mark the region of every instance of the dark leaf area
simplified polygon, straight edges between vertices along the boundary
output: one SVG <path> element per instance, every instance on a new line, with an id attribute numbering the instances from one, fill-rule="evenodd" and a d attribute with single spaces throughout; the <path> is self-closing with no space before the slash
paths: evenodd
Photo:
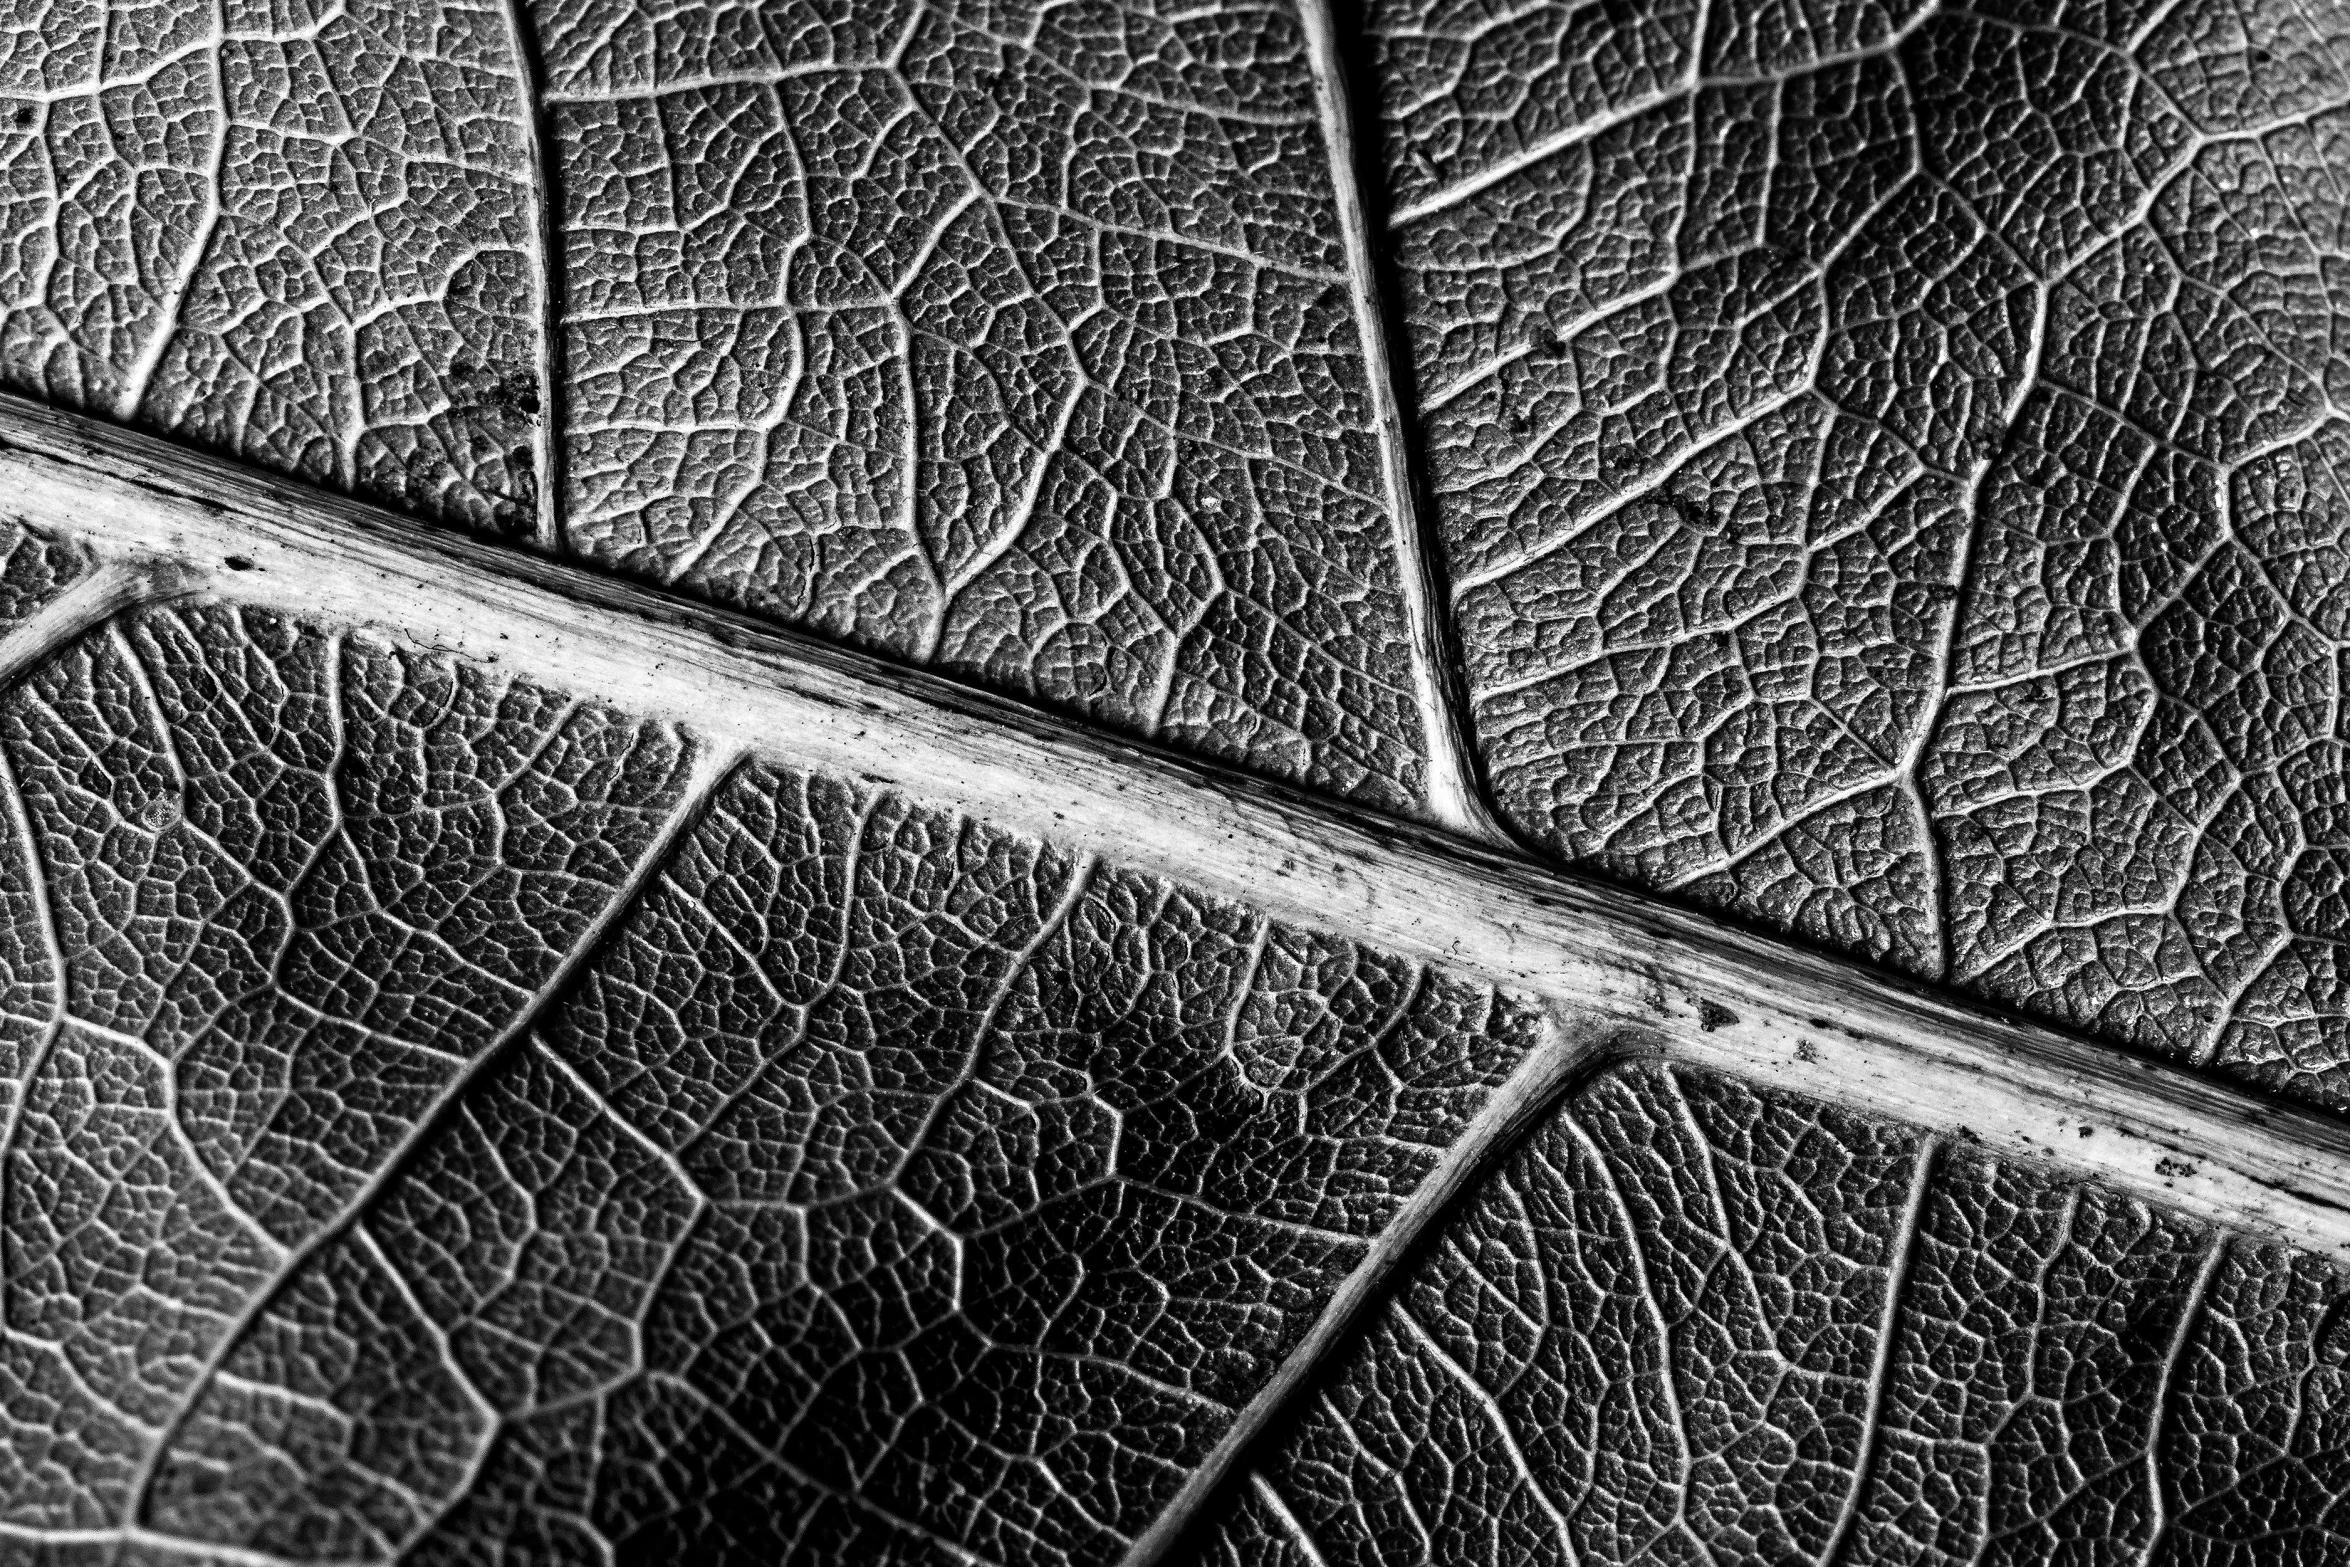
<path id="1" fill-rule="evenodd" d="M 605 1559 L 1106 1561 L 1148 1524 L 1536 1037 L 1534 1014 L 1487 991 L 969 822 L 806 775 L 748 767 L 684 818 L 688 750 L 672 736 L 535 690 L 228 608 L 149 613 L 102 631 L 34 674 L 0 710 L 0 743 L 21 807 L 0 892 L 9 1096 L 1 1160 L 0 1543 L 105 1539 L 277 1560 Z M 686 834 L 647 874 L 633 865 L 673 819 Z"/>
<path id="2" fill-rule="evenodd" d="M 1587 1086 L 1450 1219 L 1412 1272 L 1240 1483 L 1206 1543 L 1206 1560 L 1257 1567 L 1416 1562 L 2272 1563 L 2341 1560 L 2350 1456 L 2342 1275 L 2323 1265 L 2018 1165 L 1703 1073 L 1635 1066 Z"/>
<path id="3" fill-rule="evenodd" d="M 92 564 L 86 552 L 71 539 L 58 536 L 0 514 L 0 635 L 17 628 L 89 572 Z"/>
<path id="4" fill-rule="evenodd" d="M 0 1146 L 0 1497 L 0 1529 L 106 1530 L 134 1510 L 154 1453 L 238 1337 L 252 1303 L 377 1181 L 431 1105 L 509 1027 L 619 886 L 678 799 L 689 749 L 673 735 L 527 687 L 225 609 L 153 613 L 102 630 L 35 672 L 0 704 L 8 808 L 0 873 L 0 1059 L 6 1142 Z"/>

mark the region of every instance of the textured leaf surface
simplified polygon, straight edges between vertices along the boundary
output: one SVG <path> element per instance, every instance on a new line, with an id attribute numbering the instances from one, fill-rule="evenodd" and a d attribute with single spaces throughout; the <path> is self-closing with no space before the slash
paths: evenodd
<path id="1" fill-rule="evenodd" d="M 2107 1034 L 2341 1099 L 2334 1071 L 2349 1048 L 2335 978 L 2338 754 L 2340 338 L 2350 19 L 2340 6 L 2027 4 L 1653 9 L 1633 18 L 1562 4 L 1489 9 L 1389 0 L 1373 6 L 1404 292 L 1477 729 L 1504 814 L 1564 855 Z"/>
<path id="2" fill-rule="evenodd" d="M 85 550 L 73 540 L 38 529 L 18 519 L 0 516 L 0 635 L 21 625 L 91 570 L 91 562 Z"/>
<path id="3" fill-rule="evenodd" d="M 761 767 L 738 773 L 641 886 L 631 867 L 678 814 L 691 755 L 675 736 L 480 673 L 225 608 L 147 613 L 100 631 L 35 674 L 0 710 L 0 747 L 23 803 L 4 881 L 8 1051 L 0 1540 L 94 1537 L 303 1560 L 429 1560 L 543 1550 L 558 1558 L 878 1559 L 1105 1560 L 1148 1524 L 1535 1037 L 1532 1014 L 1481 989 L 887 796 Z M 574 973 L 564 961 L 622 894 L 634 900 Z"/>
<path id="4" fill-rule="evenodd" d="M 10 811 L 0 894 L 5 903 L 5 1147 L 0 1149 L 0 1400 L 9 1432 L 0 1446 L 0 1527 L 103 1529 L 132 1514 L 152 1456 L 272 1280 L 368 1188 L 440 1092 L 520 1014 L 676 805 L 688 748 L 675 736 L 526 687 L 224 609 L 151 614 L 102 630 L 35 673 L 0 705 Z"/>
<path id="5" fill-rule="evenodd" d="M 1583 1091 L 1471 1200 L 1238 1490 L 1205 1555 L 1223 1563 L 1790 1561 L 1943 1563 L 2332 1561 L 2342 1551 L 2344 1278 L 2307 1257 L 2257 1244 L 2028 1168 L 1683 1068 L 1619 1069 Z"/>
<path id="6" fill-rule="evenodd" d="M 484 530 L 538 532 L 548 546 L 1388 808 L 1416 809 L 1428 779 L 1385 463 L 1393 430 L 1378 428 L 1306 36 L 1286 4 L 1201 9 L 1098 3 L 963 10 L 790 1 L 734 12 L 571 0 L 447 7 L 383 0 L 287 14 L 223 0 L 39 0 L 0 39 L 0 383 L 179 434 L 290 473 Z"/>
<path id="7" fill-rule="evenodd" d="M 541 401 L 532 343 L 540 282 L 533 269 L 522 121 L 508 18 L 495 4 L 365 0 L 277 8 L 244 0 L 26 0 L 0 22 L 0 385 L 161 429 L 301 477 L 488 530 L 528 524 L 537 494 L 530 439 Z"/>
<path id="8" fill-rule="evenodd" d="M 29 0 L 0 32 L 0 384 L 867 648 L 1352 800 L 1474 830 L 1440 694 L 1461 676 L 1492 801 L 1531 848 L 2264 1086 L 2349 1106 L 2342 939 L 2350 10 L 2252 0 L 1584 6 L 1566 0 L 882 5 Z M 1663 992 L 1672 954 L 1617 944 L 1586 998 L 1497 935 L 1410 950 L 1544 986 L 1557 1010 L 1319 928 L 1270 869 L 1281 918 L 1053 842 L 929 806 L 761 731 L 749 756 L 504 672 L 499 605 L 472 661 L 227 601 L 300 555 L 172 561 L 92 553 L 11 510 L 0 530 L 0 1560 L 92 1567 L 393 1563 L 1771 1562 L 2328 1561 L 2350 1557 L 2344 1277 L 2230 1227 L 2283 1190 L 2193 1219 L 1975 1145 L 1670 1062 L 1737 1012 Z M 601 585 L 570 606 L 589 633 L 657 625 L 681 659 L 602 691 L 706 682 L 702 622 Z M 1547 1105 L 1531 1095 L 1644 1004 L 1641 1049 Z M 1185 773 L 1174 798 L 1307 818 L 1313 807 Z M 1426 500 L 1447 580 L 1433 636 L 1413 513 Z M 1555 889 L 1517 868 L 1505 907 L 1544 910 Z"/>
<path id="9" fill-rule="evenodd" d="M 594 0 L 541 6 L 567 198 L 573 546 L 586 555 L 1386 806 L 1410 806 L 1424 783 L 1381 457 L 1304 38 L 1287 5 L 764 6 L 755 25 Z"/>

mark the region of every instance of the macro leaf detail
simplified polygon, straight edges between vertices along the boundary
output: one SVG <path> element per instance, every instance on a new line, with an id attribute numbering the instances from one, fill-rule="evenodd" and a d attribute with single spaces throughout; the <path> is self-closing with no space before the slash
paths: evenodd
<path id="1" fill-rule="evenodd" d="M 643 7 L 626 0 L 20 0 L 0 31 L 0 1561 L 43 1567 L 583 1567 L 874 1562 L 986 1567 L 1684 1562 L 2257 1564 L 2350 1558 L 2350 1127 L 2345 673 L 2350 671 L 2350 2 L 1902 0 L 1592 7 L 1563 0 L 764 0 Z"/>

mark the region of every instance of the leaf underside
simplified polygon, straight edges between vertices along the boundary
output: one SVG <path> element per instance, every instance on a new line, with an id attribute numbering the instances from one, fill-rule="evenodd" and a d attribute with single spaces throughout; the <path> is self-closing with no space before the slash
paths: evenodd
<path id="1" fill-rule="evenodd" d="M 1380 810 L 1432 818 L 1454 744 L 1524 848 L 2326 1107 L 2346 1103 L 2342 542 L 2350 516 L 2350 12 L 2340 5 L 1370 6 L 633 6 L 32 0 L 0 33 L 0 383 L 395 507 L 804 628 Z M 2350 1282 L 2326 1261 L 1970 1143 L 1706 1069 L 1604 1053 L 1521 1128 L 1516 1095 L 1604 1020 L 818 769 L 755 755 L 464 659 L 206 594 L 33 636 L 104 551 L 1 507 L 0 761 L 0 1560 L 53 1564 L 944 1562 L 2289 1561 L 2350 1560 Z"/>

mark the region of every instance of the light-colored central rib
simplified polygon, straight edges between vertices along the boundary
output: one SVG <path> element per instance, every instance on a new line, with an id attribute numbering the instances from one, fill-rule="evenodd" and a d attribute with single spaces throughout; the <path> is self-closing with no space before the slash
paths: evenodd
<path id="1" fill-rule="evenodd" d="M 1673 1056 L 2097 1177 L 2175 1208 L 2329 1253 L 2350 1253 L 2350 1136 L 2338 1122 L 2011 1019 L 1635 895 L 1058 720 L 920 673 L 212 461 L 86 418 L 0 398 L 0 491 L 15 508 L 116 558 L 174 557 L 205 573 L 217 595 L 477 659 L 642 716 L 679 722 L 722 751 L 738 747 L 868 782 L 1251 905 L 1273 917 L 1543 996 L 1576 1028 L 1634 1025 L 1658 1031 Z"/>

